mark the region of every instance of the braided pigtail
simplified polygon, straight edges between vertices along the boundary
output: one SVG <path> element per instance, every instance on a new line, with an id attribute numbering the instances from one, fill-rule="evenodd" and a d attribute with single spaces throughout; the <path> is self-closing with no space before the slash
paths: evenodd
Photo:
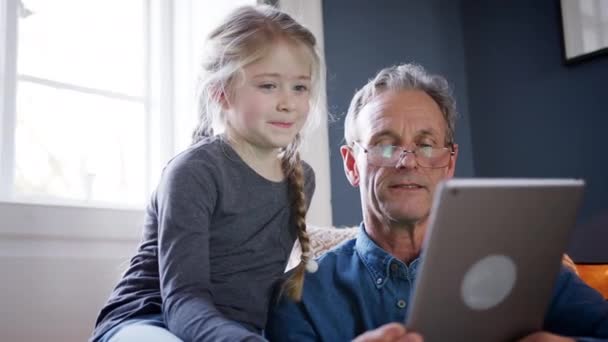
<path id="1" fill-rule="evenodd" d="M 289 297 L 296 301 L 301 301 L 305 271 L 315 272 L 318 266 L 314 260 L 311 260 L 310 245 L 310 240 L 306 228 L 306 223 L 305 219 L 307 207 L 306 206 L 306 197 L 304 191 L 304 172 L 299 154 L 295 148 L 299 143 L 299 135 L 294 142 L 286 150 L 283 155 L 281 165 L 288 182 L 289 191 L 292 216 L 292 220 L 296 227 L 297 237 L 302 251 L 300 264 L 295 269 L 292 275 L 285 284 L 284 289 Z"/>

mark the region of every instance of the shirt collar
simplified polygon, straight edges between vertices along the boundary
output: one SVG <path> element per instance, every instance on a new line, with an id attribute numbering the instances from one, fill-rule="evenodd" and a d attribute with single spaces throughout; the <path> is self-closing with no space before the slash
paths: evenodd
<path id="1" fill-rule="evenodd" d="M 390 271 L 390 267 L 392 263 L 396 263 L 407 272 L 411 272 L 411 277 L 413 280 L 421 258 L 417 258 L 412 261 L 408 267 L 401 261 L 392 256 L 374 242 L 365 231 L 364 223 L 361 222 L 354 249 L 363 263 L 366 267 L 368 271 L 372 281 L 376 286 L 379 289 L 383 287 L 389 279 Z"/>

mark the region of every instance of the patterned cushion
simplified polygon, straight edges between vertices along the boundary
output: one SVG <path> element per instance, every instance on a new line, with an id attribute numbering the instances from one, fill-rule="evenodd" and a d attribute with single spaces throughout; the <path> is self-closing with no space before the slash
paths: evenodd
<path id="1" fill-rule="evenodd" d="M 311 250 L 313 258 L 316 258 L 342 242 L 356 237 L 359 228 L 358 226 L 341 228 L 331 227 L 321 227 L 309 225 L 308 224 L 307 229 L 311 242 Z"/>

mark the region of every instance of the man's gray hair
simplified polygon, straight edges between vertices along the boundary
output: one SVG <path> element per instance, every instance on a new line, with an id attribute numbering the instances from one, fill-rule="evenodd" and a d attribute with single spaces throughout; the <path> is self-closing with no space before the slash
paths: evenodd
<path id="1" fill-rule="evenodd" d="M 350 145 L 357 140 L 356 124 L 356 120 L 362 108 L 371 102 L 379 95 L 387 90 L 418 90 L 423 91 L 433 99 L 439 107 L 447 124 L 446 140 L 446 144 L 450 144 L 454 143 L 456 112 L 455 101 L 448 83 L 444 77 L 427 73 L 423 67 L 413 64 L 403 64 L 383 69 L 362 88 L 355 93 L 348 110 L 345 120 L 345 142 Z"/>

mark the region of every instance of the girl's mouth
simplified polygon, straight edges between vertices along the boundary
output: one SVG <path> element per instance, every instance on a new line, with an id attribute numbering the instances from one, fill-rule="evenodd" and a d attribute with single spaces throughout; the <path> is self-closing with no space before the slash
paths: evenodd
<path id="1" fill-rule="evenodd" d="M 293 126 L 293 123 L 287 122 L 268 122 L 272 125 L 276 127 L 283 128 L 289 128 Z"/>

